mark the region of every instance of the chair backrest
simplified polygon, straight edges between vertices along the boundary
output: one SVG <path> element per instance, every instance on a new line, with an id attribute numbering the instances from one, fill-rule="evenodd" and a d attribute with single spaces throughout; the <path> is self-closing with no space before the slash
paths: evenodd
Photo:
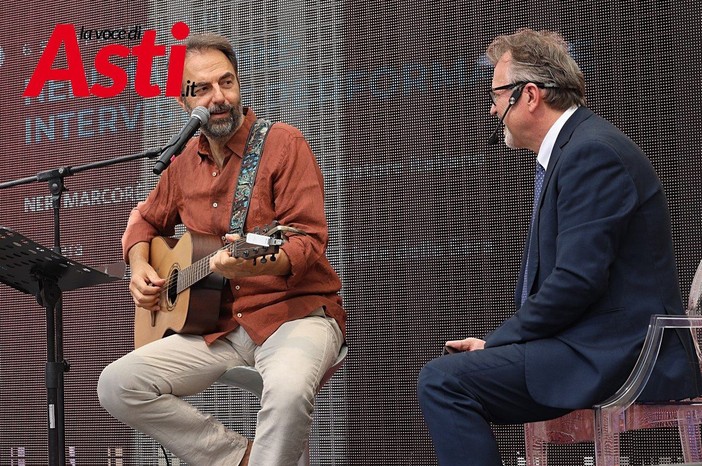
<path id="1" fill-rule="evenodd" d="M 702 262 L 701 260 L 693 279 L 688 299 L 687 310 L 686 309 L 688 315 L 702 315 Z"/>
<path id="2" fill-rule="evenodd" d="M 667 329 L 689 329 L 691 333 L 699 363 L 702 372 L 702 354 L 700 342 L 702 335 L 702 311 L 700 307 L 702 303 L 702 260 L 694 276 L 689 296 L 686 311 L 686 316 L 657 314 L 652 316 L 641 353 L 629 377 L 614 395 L 595 406 L 596 410 L 618 409 L 620 411 L 627 409 L 639 397 L 653 370 L 663 338 L 663 332 Z"/>
<path id="3" fill-rule="evenodd" d="M 687 302 L 686 313 L 689 316 L 698 316 L 702 315 L 702 261 L 700 261 L 692 282 Z M 702 328 L 691 328 L 692 335 L 701 370 L 702 370 L 702 350 L 700 347 L 700 341 L 702 341 Z"/>

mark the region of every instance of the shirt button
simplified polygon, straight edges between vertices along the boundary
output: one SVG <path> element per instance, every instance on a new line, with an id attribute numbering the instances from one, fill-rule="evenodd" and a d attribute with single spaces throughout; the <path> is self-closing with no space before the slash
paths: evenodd
<path id="1" fill-rule="evenodd" d="M 218 206 L 218 203 L 216 202 L 215 202 L 211 205 L 215 208 L 219 207 Z"/>
<path id="2" fill-rule="evenodd" d="M 242 317 L 242 313 L 237 313 L 237 317 L 240 318 Z"/>
<path id="3" fill-rule="evenodd" d="M 236 290 L 240 290 L 240 285 L 236 285 L 235 288 Z"/>
<path id="4" fill-rule="evenodd" d="M 217 172 L 215 171 L 216 172 L 212 172 L 212 176 L 215 177 L 217 176 Z"/>

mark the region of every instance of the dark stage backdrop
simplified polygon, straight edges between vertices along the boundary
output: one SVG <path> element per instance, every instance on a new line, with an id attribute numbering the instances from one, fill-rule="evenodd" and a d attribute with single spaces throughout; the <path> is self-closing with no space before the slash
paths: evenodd
<path id="1" fill-rule="evenodd" d="M 0 183 L 62 166 L 78 166 L 163 145 L 186 119 L 171 98 L 143 98 L 134 91 L 134 62 L 115 61 L 128 69 L 128 90 L 113 98 L 75 98 L 66 82 L 50 82 L 36 99 L 21 95 L 56 24 L 71 24 L 80 29 L 156 29 L 159 44 L 179 43 L 170 34 L 171 25 L 184 20 L 193 32 L 214 31 L 229 36 L 239 54 L 244 102 L 263 116 L 297 125 L 310 141 L 324 173 L 331 242 L 328 253 L 343 280 L 343 295 L 349 315 L 348 336 L 350 351 L 345 366 L 319 395 L 312 445 L 313 465 L 436 465 L 416 401 L 415 380 L 423 364 L 438 355 L 445 339 L 484 335 L 511 314 L 511 299 L 530 210 L 532 155 L 484 143 L 497 122 L 488 115 L 491 70 L 482 52 L 493 37 L 525 26 L 560 30 L 586 75 L 589 106 L 621 128 L 645 149 L 662 179 L 671 205 L 680 281 L 685 294 L 702 253 L 702 162 L 700 155 L 702 127 L 700 3 L 689 0 L 474 1 L 436 0 L 367 2 L 331 0 L 184 1 L 78 0 L 69 3 L 41 0 L 7 5 L 0 20 L 1 134 Z M 115 421 L 100 408 L 94 390 L 101 368 L 132 348 L 132 307 L 125 281 L 65 293 L 63 311 L 64 353 L 72 368 L 65 376 L 67 458 L 77 466 L 166 464 L 155 443 Z M 0 284 L 0 465 L 47 465 L 45 378 L 46 337 L 44 310 L 31 297 Z M 121 260 L 119 241 L 129 211 L 156 182 L 148 159 L 68 176 L 61 202 L 61 239 L 65 255 L 91 267 Z M 52 214 L 48 185 L 43 181 L 2 190 L 0 223 L 46 246 L 53 245 Z M 192 401 L 251 437 L 257 402 L 249 395 L 217 385 Z M 680 455 L 675 433 L 627 435 L 623 450 L 633 464 L 657 464 Z M 495 428 L 506 465 L 524 465 L 522 426 L 502 426 Z M 78 41 L 89 85 L 99 79 L 92 66 L 96 50 L 107 44 L 137 45 L 138 40 L 100 40 Z M 556 465 L 592 464 L 593 447 L 587 445 L 553 449 Z M 165 84 L 168 61 L 155 60 L 153 82 Z"/>

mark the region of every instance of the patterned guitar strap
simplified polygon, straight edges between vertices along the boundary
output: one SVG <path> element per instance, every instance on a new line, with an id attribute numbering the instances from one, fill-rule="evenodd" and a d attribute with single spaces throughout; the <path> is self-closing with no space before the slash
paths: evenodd
<path id="1" fill-rule="evenodd" d="M 257 172 L 263 149 L 264 144 L 270 128 L 273 124 L 270 120 L 262 119 L 257 119 L 252 126 L 245 146 L 243 158 L 236 188 L 235 188 L 231 222 L 230 223 L 230 233 L 239 234 L 242 238 L 244 235 L 244 225 L 249 209 L 251 196 L 255 181 Z"/>

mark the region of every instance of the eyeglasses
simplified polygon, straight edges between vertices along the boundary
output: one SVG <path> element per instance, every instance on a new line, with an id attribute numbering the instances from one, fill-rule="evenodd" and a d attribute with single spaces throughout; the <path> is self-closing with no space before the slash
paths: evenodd
<path id="1" fill-rule="evenodd" d="M 499 96 L 496 91 L 506 90 L 511 89 L 528 84 L 533 84 L 539 88 L 546 89 L 557 89 L 560 87 L 554 83 L 544 83 L 528 81 L 518 81 L 513 83 L 508 84 L 494 88 L 492 88 L 487 91 L 489 95 L 492 104 L 495 105 L 497 104 L 497 100 Z"/>

